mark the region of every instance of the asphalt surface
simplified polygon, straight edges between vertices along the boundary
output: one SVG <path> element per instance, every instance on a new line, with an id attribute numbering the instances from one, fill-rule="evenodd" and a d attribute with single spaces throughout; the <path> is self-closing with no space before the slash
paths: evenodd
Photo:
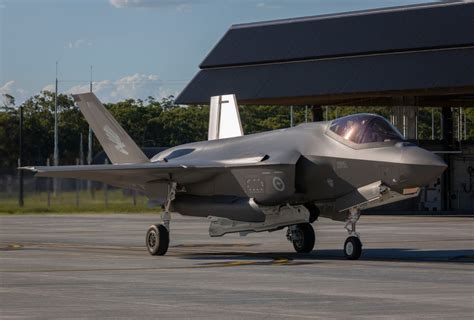
<path id="1" fill-rule="evenodd" d="M 316 251 L 305 255 L 295 255 L 283 231 L 254 234 L 243 237 L 228 235 L 221 238 L 209 238 L 207 234 L 208 222 L 204 219 L 173 217 L 171 247 L 166 257 L 150 257 L 144 247 L 144 237 L 147 226 L 159 219 L 154 215 L 25 215 L 0 217 L 0 319 L 38 318 L 42 319 L 129 318 L 144 319 L 436 319 L 474 319 L 474 218 L 452 217 L 363 216 L 358 224 L 365 250 L 360 261 L 348 261 L 343 258 L 342 247 L 346 234 L 341 223 L 323 219 L 315 224 L 317 235 Z"/>

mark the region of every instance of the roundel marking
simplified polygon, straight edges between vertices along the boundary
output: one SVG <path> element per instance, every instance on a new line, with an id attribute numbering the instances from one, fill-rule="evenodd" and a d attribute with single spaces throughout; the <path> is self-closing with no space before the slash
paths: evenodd
<path id="1" fill-rule="evenodd" d="M 279 177 L 275 176 L 276 177 L 273 177 L 272 183 L 275 190 L 280 191 L 280 192 L 285 190 L 285 184 L 283 180 Z"/>

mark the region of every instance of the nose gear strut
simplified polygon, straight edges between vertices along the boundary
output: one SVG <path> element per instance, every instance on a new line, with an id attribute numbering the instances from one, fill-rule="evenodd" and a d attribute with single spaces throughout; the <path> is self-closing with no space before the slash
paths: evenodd
<path id="1" fill-rule="evenodd" d="M 344 253 L 347 259 L 352 260 L 358 260 L 362 252 L 362 244 L 360 240 L 360 234 L 356 230 L 356 224 L 360 217 L 360 209 L 356 208 L 350 208 L 345 227 L 349 235 L 344 244 Z"/>

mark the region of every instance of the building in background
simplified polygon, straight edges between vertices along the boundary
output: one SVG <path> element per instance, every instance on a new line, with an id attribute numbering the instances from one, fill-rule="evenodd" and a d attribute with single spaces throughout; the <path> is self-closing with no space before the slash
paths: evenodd
<path id="1" fill-rule="evenodd" d="M 474 108 L 474 34 L 472 26 L 474 14 L 474 2 L 449 2 L 408 6 L 236 25 L 232 26 L 202 62 L 198 73 L 176 99 L 177 104 L 208 104 L 211 96 L 234 93 L 241 105 L 262 104 L 266 105 L 311 106 L 314 121 L 323 120 L 322 106 L 385 106 L 391 108 L 391 120 L 407 139 L 441 155 L 450 166 L 443 177 L 424 189 L 418 200 L 390 207 L 394 210 L 472 211 L 474 207 L 474 142 L 466 140 L 465 108 Z M 425 107 L 441 109 L 441 119 L 432 122 L 432 138 L 425 141 L 418 138 L 418 110 Z"/>

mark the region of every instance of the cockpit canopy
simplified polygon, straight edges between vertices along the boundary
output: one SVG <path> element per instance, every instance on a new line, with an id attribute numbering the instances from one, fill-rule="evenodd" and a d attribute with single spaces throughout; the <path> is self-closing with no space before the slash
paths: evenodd
<path id="1" fill-rule="evenodd" d="M 329 130 L 346 140 L 350 141 L 357 144 L 380 142 L 403 141 L 404 139 L 400 132 L 385 119 L 379 116 L 371 114 L 357 114 L 343 117 L 333 120 L 330 125 Z"/>

